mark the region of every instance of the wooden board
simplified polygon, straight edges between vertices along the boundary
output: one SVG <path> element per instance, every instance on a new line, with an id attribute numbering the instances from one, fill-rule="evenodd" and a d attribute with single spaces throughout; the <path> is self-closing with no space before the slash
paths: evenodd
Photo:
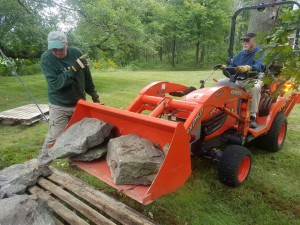
<path id="1" fill-rule="evenodd" d="M 17 124 L 30 125 L 39 121 L 43 119 L 40 111 L 36 105 L 34 104 L 30 104 L 12 109 L 6 111 L 0 112 L 0 121 L 5 124 L 13 125 Z M 46 117 L 49 113 L 49 108 L 48 104 L 40 104 L 39 106 L 42 111 Z"/>
<path id="2" fill-rule="evenodd" d="M 37 182 L 36 185 L 28 189 L 29 193 L 36 195 L 41 198 L 44 199 L 53 210 L 56 216 L 56 224 L 69 224 L 73 225 L 80 224 L 95 224 L 112 225 L 116 224 L 131 225 L 155 225 L 155 223 L 145 216 L 124 204 L 103 193 L 80 180 L 68 174 L 64 173 L 52 168 L 53 174 L 46 178 L 40 177 Z"/>

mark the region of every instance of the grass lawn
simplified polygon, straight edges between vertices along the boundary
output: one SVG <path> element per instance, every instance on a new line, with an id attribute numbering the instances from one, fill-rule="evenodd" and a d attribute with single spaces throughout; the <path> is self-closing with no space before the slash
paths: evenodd
<path id="1" fill-rule="evenodd" d="M 251 224 L 256 225 L 283 225 L 300 224 L 300 137 L 299 133 L 300 123 L 300 104 L 295 106 L 288 118 L 288 133 L 284 147 L 278 153 L 270 153 L 257 149 L 251 148 L 253 155 L 253 163 L 249 178 L 239 188 L 232 188 L 221 184 L 218 180 L 216 163 L 204 158 L 192 158 L 192 174 L 188 181 L 180 188 L 172 193 L 158 199 L 149 205 L 145 206 L 121 194 L 117 191 L 82 171 L 71 166 L 67 161 L 62 159 L 52 162 L 54 166 L 79 178 L 141 212 L 160 224 L 169 225 L 235 225 Z M 125 109 L 136 96 L 139 90 L 154 81 L 165 80 L 198 87 L 200 79 L 205 79 L 210 75 L 211 71 L 168 72 L 148 71 L 139 72 L 125 71 L 115 72 L 94 72 L 93 75 L 95 84 L 100 94 L 101 103 L 118 108 Z M 47 124 L 42 122 L 28 127 L 20 125 L 12 126 L 0 125 L 1 144 L 0 149 L 0 169 L 18 163 L 37 157 L 48 129 Z M 16 77 L 0 77 L 0 111 L 32 103 L 30 98 Z M 24 83 L 39 103 L 47 103 L 46 88 L 44 77 L 40 74 L 22 77 Z M 221 78 L 221 73 L 217 72 L 208 79 L 207 86 L 213 85 L 212 77 Z"/>

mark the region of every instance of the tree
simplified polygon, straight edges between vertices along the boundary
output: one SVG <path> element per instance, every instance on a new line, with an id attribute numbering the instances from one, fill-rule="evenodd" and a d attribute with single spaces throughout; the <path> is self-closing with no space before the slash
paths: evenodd
<path id="1" fill-rule="evenodd" d="M 260 10 L 252 10 L 250 13 L 250 19 L 248 28 L 248 32 L 261 33 L 271 33 L 275 26 L 278 25 L 278 21 L 279 9 L 280 7 L 274 5 L 274 7 L 270 7 Z M 265 4 L 269 3 L 271 4 L 276 2 L 276 0 L 269 0 L 269 2 L 268 2 L 261 0 L 253 0 L 251 5 L 259 5 L 263 3 Z"/>
<path id="2" fill-rule="evenodd" d="M 297 34 L 299 38 L 300 22 L 300 9 L 297 10 L 288 10 L 283 13 L 280 17 L 282 21 L 281 25 L 277 27 L 273 33 L 265 39 L 265 43 L 267 47 L 265 51 L 267 52 L 266 63 L 269 64 L 275 62 L 279 65 L 284 65 L 280 75 L 287 78 L 294 77 L 299 83 L 300 79 L 300 48 L 297 38 Z"/>
<path id="3" fill-rule="evenodd" d="M 163 23 L 163 31 L 162 35 L 164 40 L 164 46 L 167 51 L 169 50 L 171 55 L 171 64 L 174 68 L 176 63 L 176 58 L 178 59 L 180 52 L 180 43 L 182 43 L 188 38 L 189 32 L 187 22 L 187 17 L 185 13 L 184 6 L 184 1 L 171 1 L 165 5 L 165 10 L 161 16 Z"/>
<path id="4" fill-rule="evenodd" d="M 78 8 L 79 15 L 78 26 L 75 32 L 78 39 L 78 43 L 84 43 L 88 49 L 92 51 L 92 56 L 96 58 L 101 56 L 108 57 L 113 57 L 120 63 L 126 63 L 131 60 L 141 56 L 144 52 L 153 51 L 154 47 L 158 45 L 158 41 L 152 38 L 157 36 L 153 34 L 153 30 L 145 28 L 146 15 L 151 16 L 151 10 L 156 1 L 151 1 L 147 2 L 143 1 L 113 0 L 84 1 L 72 0 L 68 1 Z M 147 31 L 152 31 L 152 36 L 146 32 Z M 153 28 L 156 26 L 152 24 Z"/>
<path id="5" fill-rule="evenodd" d="M 300 79 L 300 48 L 298 44 L 296 44 L 298 35 L 299 38 L 300 22 L 300 10 L 293 10 L 293 4 L 285 4 L 277 7 L 266 8 L 260 11 L 254 11 L 251 13 L 248 31 L 257 33 L 260 37 L 260 40 L 264 46 L 263 47 L 266 54 L 265 62 L 269 66 L 276 62 L 278 66 L 285 65 L 281 71 L 281 76 L 288 78 L 294 77 L 293 78 L 299 81 Z M 253 0 L 255 6 L 263 2 L 260 0 Z M 277 2 L 273 0 L 268 3 L 274 3 Z"/>
<path id="6" fill-rule="evenodd" d="M 220 2 L 215 0 L 197 0 L 193 1 L 183 0 L 178 0 L 176 1 L 166 1 L 166 8 L 165 12 L 162 16 L 162 20 L 164 25 L 164 31 L 162 35 L 164 39 L 164 43 L 165 49 L 170 49 L 171 55 L 171 62 L 174 67 L 175 65 L 175 58 L 179 59 L 180 53 L 183 45 L 186 51 L 190 49 L 195 49 L 195 58 L 194 60 L 196 63 L 207 64 L 208 55 L 212 58 L 217 61 L 225 60 L 226 56 L 226 44 L 229 32 L 229 18 L 232 14 L 227 11 L 233 12 L 230 3 L 234 2 L 230 0 Z"/>
<path id="7" fill-rule="evenodd" d="M 24 1 L 5 1 L 5 3 L 1 4 L 0 13 L 0 48 L 5 52 L 7 56 L 14 58 L 39 58 L 43 50 L 46 46 L 45 38 L 49 30 L 49 25 L 39 13 L 42 9 L 41 4 L 34 4 L 34 2 Z"/>
<path id="8" fill-rule="evenodd" d="M 232 10 L 231 4 L 235 0 L 218 1 L 214 0 L 86 0 L 20 0 L 7 2 L 0 10 L 0 32 L 1 36 L 0 47 L 12 57 L 38 58 L 46 48 L 46 37 L 50 30 L 61 30 L 67 32 L 69 42 L 79 47 L 84 51 L 89 53 L 90 58 L 101 59 L 112 59 L 121 65 L 137 60 L 147 59 L 151 56 L 157 56 L 162 60 L 164 54 L 168 56 L 170 61 L 173 66 L 183 59 L 183 55 L 190 51 L 195 51 L 195 63 L 209 64 L 211 59 L 219 61 L 224 58 L 229 30 L 229 18 Z"/>
<path id="9" fill-rule="evenodd" d="M 218 62 L 225 61 L 228 42 L 228 38 L 230 25 L 229 21 L 233 11 L 232 5 L 234 1 L 230 0 L 223 1 L 210 0 L 198 1 L 199 7 L 205 7 L 205 14 L 200 17 L 199 15 L 202 11 L 198 8 L 193 5 L 189 11 L 193 12 L 193 8 L 195 11 L 195 26 L 191 31 L 195 42 L 196 50 L 196 62 L 203 64 L 210 58 Z"/>

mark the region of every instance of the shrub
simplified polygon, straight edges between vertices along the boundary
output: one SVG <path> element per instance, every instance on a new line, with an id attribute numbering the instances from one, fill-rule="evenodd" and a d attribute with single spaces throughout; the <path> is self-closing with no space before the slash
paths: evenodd
<path id="1" fill-rule="evenodd" d="M 109 59 L 105 60 L 102 60 L 98 59 L 100 60 L 96 60 L 92 62 L 92 67 L 97 70 L 112 71 L 116 70 L 118 67 L 118 66 L 113 60 Z"/>
<path id="2" fill-rule="evenodd" d="M 40 65 L 38 60 L 32 59 L 14 59 L 10 60 L 12 61 L 14 69 L 18 74 L 19 75 L 31 75 L 39 73 L 41 73 L 41 70 Z M 13 76 L 12 68 L 10 68 L 4 60 L 1 60 L 0 63 L 0 76 Z"/>

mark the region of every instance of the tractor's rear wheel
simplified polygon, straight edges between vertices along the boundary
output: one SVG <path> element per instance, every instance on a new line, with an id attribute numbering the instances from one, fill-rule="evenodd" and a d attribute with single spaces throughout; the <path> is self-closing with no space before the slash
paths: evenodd
<path id="1" fill-rule="evenodd" d="M 218 173 L 220 181 L 225 184 L 229 186 L 236 187 L 240 185 L 244 180 L 246 180 L 249 174 L 251 166 L 252 159 L 252 155 L 250 151 L 246 147 L 238 145 L 228 145 L 224 150 L 218 166 Z"/>
<path id="2" fill-rule="evenodd" d="M 255 144 L 258 148 L 269 151 L 273 152 L 277 152 L 278 151 L 283 147 L 285 141 L 287 130 L 287 119 L 285 115 L 281 112 L 279 112 L 275 117 L 272 124 L 270 129 L 267 134 L 266 134 L 255 139 Z"/>

